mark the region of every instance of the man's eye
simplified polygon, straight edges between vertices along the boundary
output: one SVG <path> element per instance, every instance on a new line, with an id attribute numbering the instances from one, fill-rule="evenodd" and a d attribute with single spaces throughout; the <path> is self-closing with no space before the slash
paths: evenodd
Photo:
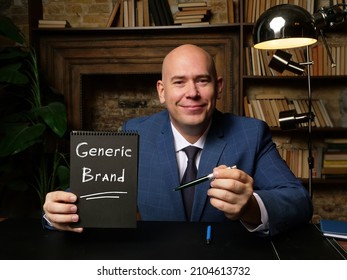
<path id="1" fill-rule="evenodd" d="M 173 82 L 175 83 L 173 84 L 178 85 L 182 85 L 184 82 L 180 80 L 178 80 Z"/>
<path id="2" fill-rule="evenodd" d="M 207 79 L 199 79 L 198 82 L 200 84 L 205 84 L 209 83 L 209 80 Z"/>

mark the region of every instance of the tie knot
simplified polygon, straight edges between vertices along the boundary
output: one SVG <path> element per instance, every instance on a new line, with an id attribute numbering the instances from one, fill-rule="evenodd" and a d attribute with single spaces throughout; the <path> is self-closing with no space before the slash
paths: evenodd
<path id="1" fill-rule="evenodd" d="M 183 150 L 186 154 L 188 158 L 189 162 L 191 160 L 195 160 L 197 154 L 200 150 L 200 148 L 193 146 L 188 146 L 183 149 Z"/>

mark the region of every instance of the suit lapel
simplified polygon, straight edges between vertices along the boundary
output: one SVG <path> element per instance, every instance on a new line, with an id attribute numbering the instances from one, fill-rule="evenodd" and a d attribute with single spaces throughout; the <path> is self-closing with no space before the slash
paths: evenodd
<path id="1" fill-rule="evenodd" d="M 226 144 L 225 140 L 223 138 L 224 134 L 223 129 L 219 122 L 214 122 L 209 133 L 208 133 L 203 151 L 201 157 L 198 170 L 198 178 L 206 175 L 212 172 L 214 168 L 220 164 L 220 158 L 225 148 Z M 195 193 L 192 216 L 192 221 L 200 221 L 206 204 L 208 201 L 207 192 L 210 186 L 210 181 L 208 181 L 196 186 Z"/>
<path id="2" fill-rule="evenodd" d="M 185 220 L 185 215 L 182 197 L 181 192 L 178 191 L 176 192 L 172 190 L 179 185 L 179 173 L 177 163 L 176 155 L 174 147 L 174 140 L 169 119 L 168 116 L 165 122 L 164 121 L 162 127 L 160 136 L 158 137 L 157 146 L 160 170 L 165 170 L 165 185 L 162 187 L 168 188 L 169 199 L 168 203 L 173 203 L 173 207 L 175 212 L 181 220 Z"/>

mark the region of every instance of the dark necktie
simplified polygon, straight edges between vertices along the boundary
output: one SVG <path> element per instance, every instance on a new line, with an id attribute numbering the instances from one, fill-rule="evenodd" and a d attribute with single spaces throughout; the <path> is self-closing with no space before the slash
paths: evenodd
<path id="1" fill-rule="evenodd" d="M 184 174 L 182 179 L 181 184 L 187 183 L 197 178 L 197 168 L 195 162 L 196 157 L 198 152 L 199 152 L 200 148 L 192 146 L 189 146 L 183 149 L 183 150 L 186 154 L 188 158 L 187 167 Z M 183 189 L 182 192 L 184 204 L 186 212 L 187 219 L 189 222 L 191 215 L 194 198 L 195 187 L 188 187 L 190 188 Z"/>

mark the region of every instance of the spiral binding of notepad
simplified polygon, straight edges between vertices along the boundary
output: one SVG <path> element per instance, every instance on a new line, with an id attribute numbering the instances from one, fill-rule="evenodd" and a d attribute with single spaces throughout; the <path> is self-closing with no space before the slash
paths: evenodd
<path id="1" fill-rule="evenodd" d="M 130 135 L 138 135 L 138 132 L 133 130 L 121 131 L 84 131 L 80 130 L 78 131 L 74 130 L 76 131 L 71 131 L 71 135 L 89 136 L 90 135 L 109 136 L 115 135 L 119 136 Z"/>

